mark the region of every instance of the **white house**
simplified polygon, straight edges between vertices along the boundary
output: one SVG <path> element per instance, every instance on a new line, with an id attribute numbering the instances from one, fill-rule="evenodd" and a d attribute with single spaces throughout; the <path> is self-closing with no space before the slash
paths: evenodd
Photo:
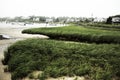
<path id="1" fill-rule="evenodd" d="M 112 17 L 112 22 L 115 23 L 120 23 L 120 17 Z"/>

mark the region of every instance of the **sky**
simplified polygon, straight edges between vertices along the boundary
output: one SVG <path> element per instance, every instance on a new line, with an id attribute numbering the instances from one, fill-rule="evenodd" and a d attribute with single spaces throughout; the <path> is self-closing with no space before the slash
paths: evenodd
<path id="1" fill-rule="evenodd" d="M 25 17 L 33 15 L 38 16 L 44 16 L 53 17 L 51 16 L 57 17 L 61 16 L 78 17 L 102 17 L 106 18 L 110 16 L 117 15 L 119 15 L 120 13 L 120 0 L 0 0 L 0 17 L 8 17 L 23 16 Z"/>

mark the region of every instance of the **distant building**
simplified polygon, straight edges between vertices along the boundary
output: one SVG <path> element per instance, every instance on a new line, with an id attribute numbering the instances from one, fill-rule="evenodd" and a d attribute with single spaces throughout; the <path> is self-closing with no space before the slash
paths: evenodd
<path id="1" fill-rule="evenodd" d="M 106 18 L 94 18 L 93 22 L 106 22 Z"/>
<path id="2" fill-rule="evenodd" d="M 112 16 L 108 17 L 106 23 L 109 24 L 120 24 L 120 15 L 114 15 L 116 16 Z"/>
<path id="3" fill-rule="evenodd" d="M 45 22 L 49 23 L 54 21 L 52 20 L 54 19 L 49 18 L 48 19 L 47 18 Z"/>
<path id="4" fill-rule="evenodd" d="M 70 18 L 65 21 L 67 22 L 74 22 L 76 20 L 74 19 Z"/>
<path id="5" fill-rule="evenodd" d="M 33 21 L 39 21 L 39 18 L 35 17 L 37 18 L 33 18 Z"/>
<path id="6" fill-rule="evenodd" d="M 112 17 L 112 23 L 120 23 L 120 17 L 114 16 L 116 17 Z"/>

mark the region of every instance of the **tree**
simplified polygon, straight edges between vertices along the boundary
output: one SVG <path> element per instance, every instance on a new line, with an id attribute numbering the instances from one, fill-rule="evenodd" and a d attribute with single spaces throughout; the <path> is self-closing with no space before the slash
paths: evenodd
<path id="1" fill-rule="evenodd" d="M 111 17 L 107 18 L 106 24 L 107 23 L 108 24 L 112 24 L 112 17 Z"/>
<path id="2" fill-rule="evenodd" d="M 56 18 L 55 22 L 60 22 L 60 19 L 58 18 Z"/>

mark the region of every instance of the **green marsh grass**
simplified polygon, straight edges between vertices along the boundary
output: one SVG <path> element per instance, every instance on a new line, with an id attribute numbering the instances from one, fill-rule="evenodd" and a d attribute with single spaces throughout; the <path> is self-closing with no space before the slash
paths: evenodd
<path id="1" fill-rule="evenodd" d="M 120 43 L 120 31 L 112 30 L 113 31 L 109 30 L 105 30 L 97 28 L 98 29 L 94 28 L 96 29 L 92 28 L 88 28 L 79 26 L 66 26 L 68 27 L 64 27 L 48 28 L 38 28 L 23 30 L 23 33 L 36 34 L 41 34 L 49 36 L 51 39 L 66 40 L 77 41 L 81 42 L 96 43 Z"/>
<path id="2" fill-rule="evenodd" d="M 63 76 L 89 76 L 90 80 L 112 80 L 113 78 L 120 77 L 120 45 L 118 44 L 90 44 L 84 43 L 60 41 L 43 39 L 29 39 L 21 41 L 20 41 L 14 44 L 9 47 L 5 54 L 5 58 L 3 62 L 4 64 L 8 65 L 8 69 L 12 74 L 12 80 L 21 79 L 24 77 L 28 76 L 31 72 L 38 70 L 39 71 L 43 71 L 43 76 L 40 76 L 40 79 L 44 79 L 49 77 L 53 77 L 55 78 Z"/>

